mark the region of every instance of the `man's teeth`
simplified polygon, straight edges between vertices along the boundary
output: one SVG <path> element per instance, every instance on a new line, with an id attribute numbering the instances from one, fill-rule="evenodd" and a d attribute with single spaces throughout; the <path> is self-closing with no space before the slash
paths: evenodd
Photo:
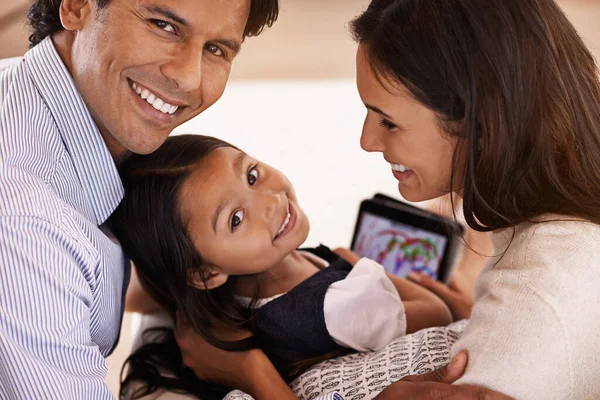
<path id="1" fill-rule="evenodd" d="M 147 89 L 141 87 L 134 82 L 131 85 L 134 90 L 138 93 L 138 95 L 157 110 L 163 113 L 167 114 L 173 114 L 177 111 L 178 107 L 165 102 Z"/>
<path id="2" fill-rule="evenodd" d="M 399 172 L 402 172 L 411 171 L 411 169 L 403 165 L 399 164 L 391 164 L 392 170 Z"/>
<path id="3" fill-rule="evenodd" d="M 284 231 L 288 224 L 290 220 L 291 216 L 291 215 L 288 211 L 286 218 L 283 223 L 281 227 L 276 236 L 278 236 Z"/>

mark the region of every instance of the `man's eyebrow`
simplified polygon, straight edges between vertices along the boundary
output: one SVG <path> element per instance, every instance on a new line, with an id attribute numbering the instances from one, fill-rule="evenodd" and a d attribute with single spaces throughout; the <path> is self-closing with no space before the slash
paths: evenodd
<path id="1" fill-rule="evenodd" d="M 161 15 L 166 18 L 171 20 L 185 27 L 189 27 L 189 24 L 184 18 L 180 17 L 177 13 L 170 9 L 162 6 L 154 5 L 144 5 L 144 7 L 148 12 Z"/>
<path id="2" fill-rule="evenodd" d="M 241 41 L 237 40 L 225 39 L 214 39 L 216 40 L 212 40 L 212 42 L 217 43 L 229 48 L 232 51 L 237 55 L 240 52 L 242 44 Z"/>
<path id="3" fill-rule="evenodd" d="M 371 110 L 377 113 L 382 115 L 387 118 L 391 120 L 393 120 L 394 119 L 379 109 L 375 107 L 368 104 L 365 104 L 366 108 Z"/>
<path id="4" fill-rule="evenodd" d="M 243 169 L 243 162 L 247 156 L 245 152 L 240 152 L 236 157 L 233 163 L 234 170 L 235 176 L 241 176 Z M 211 224 L 214 232 L 216 233 L 216 228 L 219 217 L 224 208 L 229 204 L 229 199 L 224 199 L 217 208 L 211 219 Z"/>

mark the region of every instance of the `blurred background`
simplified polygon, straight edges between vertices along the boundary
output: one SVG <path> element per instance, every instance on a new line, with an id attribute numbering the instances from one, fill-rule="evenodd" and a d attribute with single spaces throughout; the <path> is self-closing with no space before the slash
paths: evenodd
<path id="1" fill-rule="evenodd" d="M 397 185 L 381 155 L 367 154 L 359 148 L 359 139 L 365 111 L 354 86 L 354 65 L 355 45 L 347 33 L 347 22 L 366 7 L 368 0 L 281 0 L 281 14 L 278 22 L 259 37 L 248 39 L 234 64 L 230 83 L 222 99 L 209 110 L 178 129 L 176 133 L 199 133 L 213 135 L 229 141 L 261 160 L 283 171 L 295 186 L 300 202 L 311 221 L 312 229 L 306 245 L 349 246 L 360 201 L 378 191 L 397 197 Z M 27 50 L 28 31 L 24 20 L 29 0 L 0 0 L 0 58 L 20 56 Z M 600 0 L 558 0 L 598 60 L 600 56 Z M 135 329 L 135 318 L 126 314 L 120 345 L 108 361 L 109 374 L 107 379 L 114 393 L 118 392 L 118 377 L 121 366 L 129 350 L 131 336 Z"/>

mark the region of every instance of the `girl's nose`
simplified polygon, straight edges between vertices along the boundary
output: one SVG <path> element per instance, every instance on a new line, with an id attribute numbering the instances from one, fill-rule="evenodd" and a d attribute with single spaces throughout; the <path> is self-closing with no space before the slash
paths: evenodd
<path id="1" fill-rule="evenodd" d="M 265 212 L 264 213 L 266 219 L 271 220 L 275 217 L 280 213 L 283 206 L 284 201 L 283 197 L 283 193 L 279 192 L 274 192 L 270 191 L 263 194 L 264 208 Z"/>

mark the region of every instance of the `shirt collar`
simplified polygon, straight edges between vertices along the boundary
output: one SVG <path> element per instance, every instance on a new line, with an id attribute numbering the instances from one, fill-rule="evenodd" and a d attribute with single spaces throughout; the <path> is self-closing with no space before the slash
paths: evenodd
<path id="1" fill-rule="evenodd" d="M 113 212 L 123 198 L 124 191 L 122 183 L 113 159 L 97 127 L 77 89 L 71 76 L 54 46 L 51 37 L 46 37 L 43 41 L 27 52 L 24 58 L 26 67 L 40 94 L 50 111 L 59 130 L 61 137 L 74 166 L 81 185 L 91 206 L 93 214 L 87 216 L 98 225 L 102 225 Z"/>

